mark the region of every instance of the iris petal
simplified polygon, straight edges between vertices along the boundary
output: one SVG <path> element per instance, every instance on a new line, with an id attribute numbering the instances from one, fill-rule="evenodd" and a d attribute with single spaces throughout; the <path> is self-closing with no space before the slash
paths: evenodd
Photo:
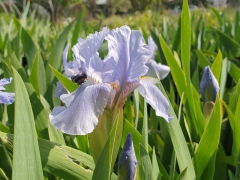
<path id="1" fill-rule="evenodd" d="M 65 104 L 66 107 L 70 106 L 71 103 L 74 99 L 77 91 L 76 89 L 75 91 L 69 94 L 65 94 L 67 93 L 61 95 L 60 97 L 61 101 Z"/>
<path id="2" fill-rule="evenodd" d="M 54 94 L 54 96 L 59 97 L 63 94 L 67 94 L 68 92 L 67 91 L 62 84 L 58 81 L 57 84 Z"/>
<path id="3" fill-rule="evenodd" d="M 9 79 L 5 78 L 1 79 L 0 82 L 0 90 L 4 90 L 6 89 L 2 86 L 4 86 L 11 83 L 11 82 L 13 78 L 11 76 Z"/>
<path id="4" fill-rule="evenodd" d="M 67 62 L 68 50 L 69 45 L 67 45 L 64 50 L 62 58 L 63 60 L 64 75 L 68 77 L 74 76 L 80 73 L 81 63 L 80 61 L 75 59 L 72 61 Z"/>
<path id="5" fill-rule="evenodd" d="M 11 93 L 3 92 L 0 91 L 0 103 L 3 104 L 12 104 L 14 102 L 15 98 L 15 93 Z"/>
<path id="6" fill-rule="evenodd" d="M 160 64 L 161 63 L 155 63 L 157 62 L 151 59 L 149 59 L 147 63 L 146 64 L 146 65 L 149 69 L 147 73 L 144 75 L 147 76 L 154 77 L 154 72 L 156 72 L 156 74 L 158 78 L 158 79 L 162 80 L 163 79 L 169 74 L 170 70 L 170 68 L 168 66 Z"/>
<path id="7" fill-rule="evenodd" d="M 156 112 L 156 115 L 162 117 L 168 122 L 170 122 L 172 118 L 169 113 L 169 106 L 170 106 L 168 101 L 162 93 L 155 85 L 150 82 L 152 81 L 140 80 L 141 87 L 138 87 L 139 94 L 140 93 L 152 107 Z"/>
<path id="8" fill-rule="evenodd" d="M 155 55 L 155 50 L 156 52 L 157 47 L 151 36 L 149 36 L 148 41 L 149 46 L 151 54 L 150 58 L 153 59 L 154 59 Z"/>
<path id="9" fill-rule="evenodd" d="M 74 99 L 69 104 L 67 103 L 68 107 L 55 107 L 50 115 L 50 122 L 58 129 L 65 133 L 75 135 L 84 135 L 93 131 L 98 122 L 98 118 L 102 113 L 107 104 L 110 92 L 110 85 L 104 83 L 91 85 L 88 86 L 84 83 L 76 90 Z"/>
<path id="10" fill-rule="evenodd" d="M 96 81 L 101 82 L 102 82 L 102 74 L 104 63 L 96 53 L 95 55 L 93 55 L 90 59 L 89 67 L 85 69 L 87 69 L 87 75 L 95 79 Z"/>
<path id="11" fill-rule="evenodd" d="M 81 39 L 80 40 L 76 45 L 72 47 L 74 53 L 76 57 L 76 58 L 80 58 L 80 60 L 84 62 L 86 67 L 90 66 L 89 65 L 90 57 L 91 59 L 92 55 L 96 54 L 99 48 L 104 40 L 106 36 L 109 32 L 109 29 L 105 27 L 104 27 L 102 31 L 98 32 L 96 32 L 93 34 L 91 34 L 87 37 L 85 41 Z"/>
<path id="12" fill-rule="evenodd" d="M 112 79 L 108 76 L 108 80 L 115 81 L 119 81 L 121 88 L 127 82 L 132 82 L 130 81 L 135 80 L 146 73 L 148 69 L 145 64 L 150 57 L 150 51 L 148 45 L 146 45 L 142 36 L 140 32 L 131 30 L 128 26 L 124 26 L 112 31 L 107 35 L 106 40 L 108 40 L 108 45 L 109 49 L 107 66 L 112 70 L 113 70 L 114 74 L 112 74 Z M 113 57 L 113 59 L 109 58 Z"/>

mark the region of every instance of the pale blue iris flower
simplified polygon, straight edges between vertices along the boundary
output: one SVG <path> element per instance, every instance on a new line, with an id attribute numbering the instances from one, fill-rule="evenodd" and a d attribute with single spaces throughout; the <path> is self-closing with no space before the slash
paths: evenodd
<path id="1" fill-rule="evenodd" d="M 14 102 L 15 98 L 15 93 L 12 93 L 2 92 L 2 90 L 5 90 L 4 86 L 11 83 L 11 82 L 13 78 L 8 79 L 4 78 L 0 80 L 0 103 L 3 104 L 12 104 Z"/>
<path id="2" fill-rule="evenodd" d="M 150 58 L 147 62 L 146 65 L 149 69 L 147 73 L 144 75 L 147 76 L 154 77 L 156 72 L 157 78 L 161 80 L 165 78 L 169 73 L 170 72 L 170 68 L 167 66 L 160 63 L 156 63 L 155 59 L 154 61 L 155 55 L 155 54 L 157 47 L 151 36 L 148 38 L 148 42 L 150 50 L 151 53 Z"/>
<path id="3" fill-rule="evenodd" d="M 204 70 L 202 78 L 200 84 L 200 92 L 202 100 L 204 103 L 210 101 L 215 102 L 217 94 L 220 88 L 217 80 L 213 74 L 209 66 L 206 66 Z"/>
<path id="4" fill-rule="evenodd" d="M 135 154 L 132 139 L 130 132 L 127 137 L 123 148 L 119 157 L 118 166 L 118 171 L 119 169 L 118 175 L 118 179 L 122 179 L 133 180 L 134 178 L 136 168 L 137 164 L 137 160 Z"/>
<path id="5" fill-rule="evenodd" d="M 167 100 L 155 85 L 159 81 L 150 77 L 142 77 L 147 73 L 148 68 L 145 64 L 150 58 L 151 52 L 148 45 L 144 41 L 143 37 L 139 31 L 131 30 L 128 26 L 124 26 L 111 31 L 104 27 L 102 31 L 89 35 L 85 40 L 80 39 L 77 44 L 72 48 L 77 62 L 81 65 L 77 68 L 79 76 L 84 73 L 87 77 L 84 83 L 80 85 L 77 90 L 70 94 L 64 94 L 59 98 L 65 103 L 66 107 L 55 107 L 50 115 L 50 122 L 58 129 L 67 134 L 80 135 L 84 135 L 92 132 L 98 123 L 98 118 L 107 106 L 110 110 L 122 108 L 128 95 L 135 89 L 137 88 L 139 92 L 156 111 L 156 115 L 163 117 L 168 123 L 171 119 L 169 112 L 169 104 Z M 105 39 L 108 41 L 108 55 L 102 60 L 101 60 L 97 51 Z"/>

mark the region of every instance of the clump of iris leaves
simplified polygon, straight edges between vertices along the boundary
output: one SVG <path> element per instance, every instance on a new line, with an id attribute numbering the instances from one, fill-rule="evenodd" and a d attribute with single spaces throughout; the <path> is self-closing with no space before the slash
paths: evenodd
<path id="1" fill-rule="evenodd" d="M 144 23 L 131 25 L 138 28 L 146 42 L 150 35 L 156 45 L 155 62 L 165 64 L 170 68 L 170 72 L 165 78 L 154 85 L 166 98 L 169 104 L 170 123 L 156 115 L 155 109 L 148 105 L 146 100 L 136 90 L 125 99 L 121 115 L 116 116 L 104 140 L 104 146 L 92 148 L 90 133 L 85 135 L 71 135 L 63 133 L 51 125 L 49 116 L 54 107 L 66 105 L 54 95 L 57 81 L 62 82 L 69 93 L 80 87 L 63 74 L 62 56 L 67 43 L 71 48 L 77 43 L 79 37 L 84 39 L 90 34 L 103 28 L 82 22 L 83 12 L 71 22 L 54 27 L 49 20 L 36 20 L 33 14 L 26 18 L 26 11 L 20 19 L 7 15 L 1 15 L 0 28 L 0 44 L 1 96 L 6 93 L 15 93 L 15 100 L 7 103 L 1 99 L 0 119 L 0 179 L 145 179 L 240 179 L 239 165 L 240 143 L 240 63 L 240 17 L 239 12 L 211 8 L 192 11 L 188 10 L 188 1 L 184 0 L 181 14 L 152 15 L 152 26 L 146 27 Z M 206 67 L 211 74 L 210 79 L 215 79 L 212 84 L 219 83 L 219 91 L 214 94 L 208 94 L 212 90 L 211 86 L 200 96 L 201 88 L 200 83 Z M 104 41 L 97 52 L 103 58 L 108 52 L 108 44 Z M 94 136 L 95 142 L 101 142 L 102 134 Z M 72 60 L 73 53 L 69 47 L 67 59 Z M 215 99 L 209 103 L 205 103 L 206 98 Z"/>

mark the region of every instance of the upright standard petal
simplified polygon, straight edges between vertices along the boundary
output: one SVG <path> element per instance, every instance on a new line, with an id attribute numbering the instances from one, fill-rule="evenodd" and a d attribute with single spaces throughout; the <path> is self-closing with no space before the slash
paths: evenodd
<path id="1" fill-rule="evenodd" d="M 152 107 L 156 112 L 156 115 L 159 116 L 163 117 L 167 122 L 170 122 L 172 118 L 169 113 L 169 108 L 170 106 L 168 101 L 162 93 L 154 84 L 157 81 L 151 80 L 154 78 L 150 78 L 152 79 L 140 80 L 141 87 L 140 85 L 138 88 L 139 93 L 146 99 L 146 100 Z"/>
<path id="2" fill-rule="evenodd" d="M 96 32 L 93 34 L 88 35 L 85 41 L 81 40 L 80 43 L 76 44 L 72 49 L 74 53 L 76 58 L 78 58 L 85 63 L 85 66 L 88 67 L 89 65 L 90 57 L 91 59 L 92 55 L 96 54 L 99 48 L 103 42 L 106 36 L 109 32 L 109 29 L 105 27 L 100 32 Z"/>
<path id="3" fill-rule="evenodd" d="M 154 59 L 155 55 L 155 50 L 156 52 L 157 47 L 151 36 L 149 36 L 148 41 L 149 46 L 151 54 L 150 58 L 153 59 Z"/>
<path id="4" fill-rule="evenodd" d="M 206 66 L 204 70 L 202 78 L 200 84 L 200 91 L 202 99 L 204 103 L 208 101 L 210 101 L 215 102 L 217 94 L 220 88 L 218 82 L 212 72 L 209 66 Z"/>
<path id="5" fill-rule="evenodd" d="M 104 61 L 103 62 L 97 54 L 94 55 L 90 58 L 89 67 L 86 67 L 87 76 L 90 77 L 91 77 L 97 81 L 98 82 L 102 82 L 103 71 Z"/>
<path id="6" fill-rule="evenodd" d="M 91 84 L 88 82 L 83 83 L 74 93 L 74 99 L 70 102 L 66 102 L 69 107 L 55 107 L 50 115 L 50 122 L 58 129 L 65 133 L 75 135 L 84 135 L 93 131 L 98 122 L 98 118 L 102 113 L 108 102 L 109 97 L 111 88 L 109 84 L 101 83 L 103 84 Z"/>
<path id="7" fill-rule="evenodd" d="M 107 59 L 109 59 L 105 68 L 113 70 L 114 74 L 112 74 L 107 78 L 112 81 L 117 81 L 120 83 L 120 87 L 123 88 L 123 86 L 126 82 L 130 82 L 133 80 L 135 80 L 146 73 L 148 69 L 145 64 L 150 57 L 150 51 L 148 45 L 146 45 L 142 36 L 139 31 L 132 31 L 127 25 L 112 31 L 107 35 L 106 40 L 108 40 L 108 44 L 109 50 Z"/>
<path id="8" fill-rule="evenodd" d="M 137 163 L 137 161 L 134 150 L 131 134 L 129 133 L 124 144 L 124 146 L 121 153 L 119 157 L 118 166 L 119 171 L 118 174 L 119 177 L 117 178 L 120 179 L 133 180 Z"/>
<path id="9" fill-rule="evenodd" d="M 79 60 L 75 60 L 67 62 L 68 50 L 68 46 L 70 45 L 67 45 L 64 50 L 62 58 L 63 61 L 64 75 L 68 77 L 74 76 L 80 73 L 81 66 L 81 62 Z"/>

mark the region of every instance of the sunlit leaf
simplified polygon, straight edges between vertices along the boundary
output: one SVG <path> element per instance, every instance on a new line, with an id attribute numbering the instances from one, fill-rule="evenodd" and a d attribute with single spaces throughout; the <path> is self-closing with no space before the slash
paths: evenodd
<path id="1" fill-rule="evenodd" d="M 27 91 L 23 82 L 20 76 L 17 71 L 13 69 L 14 80 L 15 90 L 15 116 L 14 133 L 17 134 L 14 138 L 13 162 L 13 173 L 12 178 L 17 180 L 18 179 L 43 179 L 42 167 L 40 159 L 40 154 L 38 146 L 37 138 L 37 134 L 35 128 L 34 118 L 31 105 L 29 100 Z"/>

